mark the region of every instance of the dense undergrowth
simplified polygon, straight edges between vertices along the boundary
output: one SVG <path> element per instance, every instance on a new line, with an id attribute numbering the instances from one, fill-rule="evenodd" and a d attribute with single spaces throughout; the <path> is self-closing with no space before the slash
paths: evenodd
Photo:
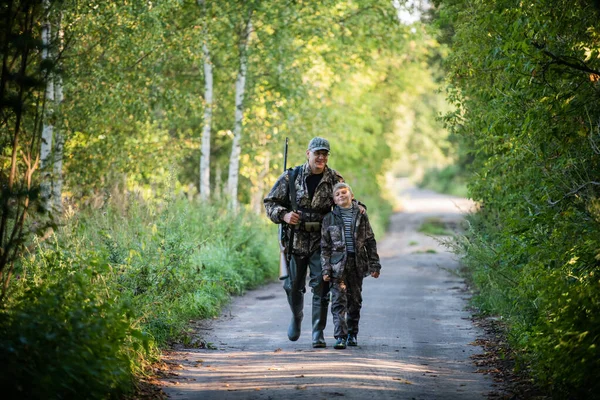
<path id="1" fill-rule="evenodd" d="M 532 231 L 521 229 L 512 235 L 507 235 L 497 227 L 511 222 L 499 215 L 493 215 L 485 209 L 466 218 L 469 228 L 465 234 L 457 238 L 453 248 L 461 255 L 468 277 L 478 292 L 473 299 L 474 305 L 485 314 L 499 316 L 507 323 L 509 341 L 516 352 L 518 369 L 527 369 L 545 391 L 554 398 L 583 399 L 599 398 L 596 391 L 598 387 L 597 375 L 600 370 L 600 352 L 598 346 L 600 335 L 600 294 L 597 274 L 595 270 L 593 253 L 587 252 L 587 261 L 580 258 L 586 254 L 585 247 L 591 245 L 600 232 L 596 223 L 577 225 L 566 221 L 547 228 L 538 224 Z M 572 237 L 579 237 L 578 245 L 573 246 Z"/>
<path id="2" fill-rule="evenodd" d="M 112 203 L 99 210 L 88 210 L 71 217 L 56 235 L 33 247 L 27 256 L 20 260 L 11 289 L 0 313 L 0 381 L 8 398 L 113 398 L 132 391 L 135 377 L 144 373 L 144 367 L 158 356 L 158 351 L 171 341 L 181 339 L 189 320 L 214 316 L 229 298 L 274 277 L 277 272 L 277 247 L 275 226 L 262 218 L 244 211 L 236 215 L 216 207 L 174 199 L 152 204 L 132 199 L 125 204 Z"/>
<path id="3" fill-rule="evenodd" d="M 599 27 L 600 7 L 596 2 L 555 0 L 530 2 L 442 0 L 436 2 L 442 39 L 451 47 L 447 61 L 448 97 L 456 109 L 445 116 L 453 136 L 461 146 L 462 164 L 469 166 L 469 196 L 481 205 L 480 212 L 468 218 L 470 229 L 457 245 L 479 291 L 477 301 L 482 310 L 501 317 L 507 322 L 511 344 L 520 356 L 521 366 L 529 368 L 537 383 L 555 399 L 600 399 L 600 279 L 600 31 Z"/>

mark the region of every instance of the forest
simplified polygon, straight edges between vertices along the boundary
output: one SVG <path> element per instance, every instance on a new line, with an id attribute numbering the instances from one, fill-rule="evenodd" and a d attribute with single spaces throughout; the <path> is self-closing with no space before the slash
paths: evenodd
<path id="1" fill-rule="evenodd" d="M 473 303 L 483 314 L 497 316 L 505 323 L 519 363 L 553 398 L 595 398 L 600 388 L 600 320 L 600 200 L 600 4 L 596 1 L 543 0 L 529 3 L 511 1 L 295 0 L 166 0 L 144 1 L 11 0 L 0 3 L 2 66 L 0 81 L 0 333 L 1 383 L 10 398 L 118 398 L 132 395 L 159 355 L 174 342 L 189 343 L 188 321 L 216 316 L 231 297 L 276 278 L 278 271 L 277 227 L 265 218 L 262 199 L 284 169 L 284 142 L 289 139 L 287 167 L 304 163 L 307 141 L 318 135 L 331 142 L 329 165 L 341 173 L 367 208 L 377 237 L 384 235 L 390 215 L 400 209 L 390 183 L 402 176 L 437 190 L 468 197 L 479 203 L 478 211 L 466 217 L 466 229 L 449 244 L 463 262 L 465 276 L 476 292 Z"/>

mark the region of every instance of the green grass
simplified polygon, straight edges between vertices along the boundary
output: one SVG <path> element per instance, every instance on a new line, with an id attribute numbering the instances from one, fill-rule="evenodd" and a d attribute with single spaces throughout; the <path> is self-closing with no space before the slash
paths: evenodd
<path id="1" fill-rule="evenodd" d="M 438 218 L 432 217 L 426 219 L 421 225 L 418 229 L 419 232 L 429 235 L 442 236 L 447 236 L 453 233 L 449 230 L 448 230 L 445 223 Z"/>
<path id="2" fill-rule="evenodd" d="M 460 167 L 456 165 L 451 165 L 441 169 L 433 169 L 427 170 L 421 181 L 418 185 L 419 187 L 432 190 L 441 193 L 448 194 L 453 196 L 467 198 L 468 196 L 468 191 L 466 181 L 466 172 Z"/>
<path id="3" fill-rule="evenodd" d="M 413 252 L 413 254 L 437 254 L 437 251 L 433 249 L 428 249 L 426 250 L 421 250 Z"/>
<path id="4" fill-rule="evenodd" d="M 174 341 L 189 341 L 188 321 L 216 316 L 230 298 L 276 277 L 278 270 L 277 227 L 265 219 L 243 211 L 233 214 L 217 207 L 192 203 L 184 199 L 171 198 L 151 205 L 138 199 L 127 204 L 111 204 L 100 210 L 86 210 L 67 221 L 54 237 L 40 244 L 35 251 L 20 260 L 9 295 L 0 308 L 0 357 L 4 360 L 0 369 L 0 382 L 13 389 L 10 396 L 24 398 L 102 398 L 118 397 L 131 392 L 136 375 L 143 374 L 146 365 L 158 357 L 159 350 Z"/>

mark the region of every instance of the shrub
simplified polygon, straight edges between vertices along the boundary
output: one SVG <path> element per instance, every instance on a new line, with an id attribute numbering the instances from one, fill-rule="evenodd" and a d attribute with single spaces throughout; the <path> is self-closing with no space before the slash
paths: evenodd
<path id="1" fill-rule="evenodd" d="M 23 259 L 17 269 L 18 277 L 0 311 L 0 380 L 14 398 L 98 398 L 117 397 L 131 390 L 135 375 L 143 372 L 144 364 L 158 355 L 158 349 L 181 338 L 189 321 L 216 315 L 229 298 L 276 276 L 278 257 L 276 227 L 262 218 L 243 212 L 232 214 L 214 207 L 197 205 L 183 200 L 170 199 L 165 202 L 151 204 L 135 201 L 82 212 L 64 225 L 53 239 L 40 244 L 36 252 Z"/>
<path id="2" fill-rule="evenodd" d="M 25 262 L 14 293 L 8 306 L 0 311 L 0 358 L 2 362 L 0 378 L 4 392 L 11 398 L 80 398 L 99 399 L 126 393 L 131 389 L 132 371 L 130 364 L 130 348 L 148 347 L 140 331 L 133 328 L 132 312 L 117 300 L 117 294 L 103 282 L 102 274 L 110 273 L 108 265 L 93 257 L 79 253 L 69 254 L 64 249 L 54 248 L 40 251 Z"/>

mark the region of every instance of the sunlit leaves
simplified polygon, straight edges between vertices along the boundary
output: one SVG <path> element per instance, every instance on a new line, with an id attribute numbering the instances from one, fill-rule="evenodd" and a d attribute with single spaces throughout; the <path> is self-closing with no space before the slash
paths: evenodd
<path id="1" fill-rule="evenodd" d="M 600 155 L 592 140 L 595 125 L 600 119 L 600 88 L 589 76 L 599 71 L 597 25 L 599 11 L 591 2 L 545 1 L 515 3 L 508 1 L 480 2 L 444 1 L 445 15 L 453 19 L 454 37 L 450 59 L 451 83 L 461 91 L 452 97 L 461 111 L 460 118 L 449 116 L 455 133 L 467 144 L 474 174 L 470 186 L 472 196 L 485 204 L 480 218 L 484 220 L 472 233 L 482 245 L 499 249 L 494 254 L 469 250 L 468 258 L 474 265 L 497 265 L 488 272 L 477 266 L 474 273 L 488 277 L 479 281 L 486 296 L 503 298 L 493 310 L 508 317 L 515 325 L 514 333 L 519 345 L 536 352 L 530 354 L 538 377 L 556 387 L 583 398 L 598 383 L 588 378 L 599 373 L 598 363 L 585 356 L 592 342 L 587 332 L 599 332 L 588 320 L 588 315 L 598 313 L 600 288 L 588 286 L 587 274 L 598 267 L 597 255 L 599 223 L 589 216 L 598 193 Z M 503 276 L 512 276 L 513 281 L 506 285 Z"/>

